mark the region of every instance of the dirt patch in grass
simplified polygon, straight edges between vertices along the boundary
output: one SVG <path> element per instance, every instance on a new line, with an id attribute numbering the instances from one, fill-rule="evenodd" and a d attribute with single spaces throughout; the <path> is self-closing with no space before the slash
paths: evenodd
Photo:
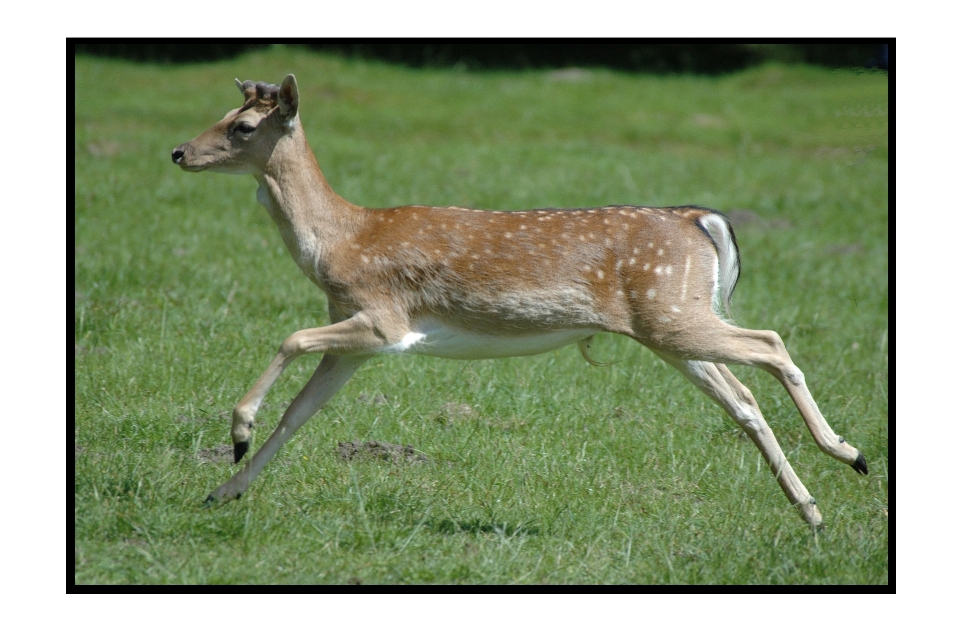
<path id="1" fill-rule="evenodd" d="M 824 253 L 828 255 L 844 255 L 859 254 L 863 252 L 863 248 L 862 244 L 858 242 L 859 243 L 847 244 L 831 244 L 824 247 Z"/>
<path id="2" fill-rule="evenodd" d="M 547 73 L 548 80 L 559 82 L 576 82 L 585 80 L 591 78 L 592 74 L 589 70 L 574 67 L 570 67 L 552 71 Z"/>
<path id="3" fill-rule="evenodd" d="M 451 427 L 460 422 L 477 416 L 477 411 L 468 404 L 464 403 L 450 402 L 446 402 L 441 408 L 439 413 L 436 418 L 437 423 L 444 428 Z"/>
<path id="4" fill-rule="evenodd" d="M 83 356 L 91 353 L 99 355 L 109 353 L 109 349 L 105 347 L 100 346 L 91 348 L 85 345 L 80 345 L 75 343 L 75 356 Z"/>
<path id="5" fill-rule="evenodd" d="M 760 216 L 752 210 L 742 209 L 732 209 L 726 213 L 726 217 L 729 219 L 735 230 L 750 226 L 766 230 L 771 229 L 788 229 L 793 226 L 788 220 L 777 218 L 765 218 Z"/>
<path id="6" fill-rule="evenodd" d="M 208 463 L 219 464 L 223 463 L 232 464 L 234 455 L 233 446 L 228 444 L 220 444 L 213 448 L 203 449 L 198 450 L 197 455 L 198 460 L 202 463 Z"/>
<path id="7" fill-rule="evenodd" d="M 337 449 L 339 456 L 345 461 L 374 460 L 384 460 L 396 463 L 403 463 L 418 464 L 428 462 L 428 458 L 423 454 L 417 452 L 413 446 L 371 441 L 363 442 L 358 440 L 351 442 L 339 442 Z"/>
<path id="8" fill-rule="evenodd" d="M 365 393 L 360 393 L 357 398 L 357 402 L 372 404 L 376 406 L 386 404 L 389 402 L 389 397 L 379 393 L 374 393 L 372 396 Z"/>

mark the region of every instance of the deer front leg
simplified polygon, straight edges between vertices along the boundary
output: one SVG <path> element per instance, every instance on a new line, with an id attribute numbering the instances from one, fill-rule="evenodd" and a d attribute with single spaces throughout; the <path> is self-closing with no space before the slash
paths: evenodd
<path id="1" fill-rule="evenodd" d="M 239 498 L 255 478 L 287 440 L 341 388 L 363 362 L 370 358 L 371 354 L 350 355 L 346 356 L 326 354 L 308 383 L 300 392 L 285 412 L 276 430 L 246 465 L 227 482 L 209 494 L 204 504 Z"/>
<path id="2" fill-rule="evenodd" d="M 283 443 L 339 389 L 359 366 L 387 342 L 365 315 L 362 313 L 329 326 L 298 331 L 284 341 L 277 355 L 255 384 L 234 409 L 231 435 L 234 445 L 235 462 L 239 462 L 249 448 L 255 415 L 265 395 L 290 363 L 301 355 L 308 353 L 324 353 L 325 357 L 311 379 L 287 410 L 276 431 L 251 463 L 208 497 L 207 502 L 238 496 Z M 331 308 L 331 318 L 337 318 L 338 314 Z"/>
<path id="3" fill-rule="evenodd" d="M 234 447 L 235 462 L 239 462 L 249 449 L 255 417 L 265 396 L 284 370 L 298 357 L 307 353 L 329 353 L 345 355 L 369 352 L 384 345 L 384 339 L 374 331 L 371 323 L 362 313 L 350 318 L 325 327 L 315 328 L 298 331 L 287 338 L 270 364 L 247 394 L 238 402 L 233 411 L 231 437 Z M 338 319 L 339 314 L 331 304 L 331 319 Z"/>

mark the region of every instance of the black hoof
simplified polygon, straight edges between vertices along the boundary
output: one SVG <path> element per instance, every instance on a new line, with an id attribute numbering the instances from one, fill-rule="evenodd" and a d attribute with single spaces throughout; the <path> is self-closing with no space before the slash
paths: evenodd
<path id="1" fill-rule="evenodd" d="M 868 475 L 868 470 L 866 461 L 864 455 L 860 452 L 855 462 L 851 465 L 854 470 L 859 474 L 864 475 Z"/>
<path id="2" fill-rule="evenodd" d="M 235 443 L 234 446 L 234 451 L 235 463 L 239 463 L 239 462 L 247 452 L 249 448 L 249 444 L 248 440 L 243 442 Z"/>

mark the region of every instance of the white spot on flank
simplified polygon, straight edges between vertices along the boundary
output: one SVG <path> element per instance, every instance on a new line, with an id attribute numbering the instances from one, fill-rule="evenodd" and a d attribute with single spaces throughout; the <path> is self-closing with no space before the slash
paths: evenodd
<path id="1" fill-rule="evenodd" d="M 671 322 L 671 318 L 667 316 L 662 316 L 658 318 L 659 321 L 663 323 L 669 323 Z"/>
<path id="2" fill-rule="evenodd" d="M 658 275 L 661 275 L 663 271 L 663 267 L 658 265 L 658 266 L 654 268 L 654 273 Z"/>
<path id="3" fill-rule="evenodd" d="M 671 306 L 671 311 L 675 313 L 680 313 L 681 311 L 681 309 L 675 306 Z"/>
<path id="4" fill-rule="evenodd" d="M 361 259 L 364 264 L 366 264 L 370 262 L 370 259 L 365 255 L 361 255 Z"/>
<path id="5" fill-rule="evenodd" d="M 510 232 L 506 232 L 504 235 L 504 237 L 508 239 L 511 238 L 512 238 L 512 234 Z"/>
<path id="6" fill-rule="evenodd" d="M 650 265 L 649 263 L 645 263 L 643 266 L 643 270 L 645 271 L 649 271 L 650 267 Z"/>
<path id="7" fill-rule="evenodd" d="M 408 350 L 414 345 L 423 340 L 426 336 L 425 334 L 416 332 L 409 332 L 397 343 L 378 349 L 378 351 L 390 353 L 402 353 Z"/>
<path id="8" fill-rule="evenodd" d="M 680 297 L 681 302 L 685 301 L 685 297 L 687 288 L 687 283 L 690 267 L 690 256 L 689 253 L 686 257 L 685 266 L 682 285 L 681 298 Z"/>
<path id="9" fill-rule="evenodd" d="M 632 252 L 634 254 L 632 255 L 637 255 L 639 253 L 639 249 L 638 248 L 634 248 Z"/>
<path id="10" fill-rule="evenodd" d="M 656 293 L 655 289 L 648 289 L 646 293 L 647 298 L 651 300 L 655 298 L 656 294 Z"/>
<path id="11" fill-rule="evenodd" d="M 671 275 L 672 273 L 672 265 L 667 265 L 665 268 L 665 274 L 667 275 Z"/>
<path id="12" fill-rule="evenodd" d="M 648 248 L 652 249 L 653 247 L 653 243 L 648 243 Z"/>
<path id="13" fill-rule="evenodd" d="M 597 275 L 598 279 L 602 280 L 604 277 L 604 273 L 603 271 L 598 269 L 596 273 L 597 273 Z"/>
<path id="14" fill-rule="evenodd" d="M 662 256 L 664 252 L 663 253 L 663 249 L 658 249 L 657 251 L 657 255 L 660 256 Z"/>

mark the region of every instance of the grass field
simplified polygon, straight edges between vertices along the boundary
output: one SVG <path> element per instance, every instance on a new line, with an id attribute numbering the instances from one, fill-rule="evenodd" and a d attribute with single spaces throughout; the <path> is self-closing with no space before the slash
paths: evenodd
<path id="1" fill-rule="evenodd" d="M 85 58 L 75 60 L 75 583 L 659 583 L 887 584 L 888 578 L 888 205 L 887 76 L 770 65 L 719 78 L 636 76 L 599 70 L 477 73 L 407 69 L 278 49 L 207 65 L 158 66 Z M 179 171 L 169 154 L 242 102 L 232 78 L 279 81 L 290 71 L 298 76 L 303 127 L 330 184 L 349 201 L 372 207 L 412 203 L 506 209 L 634 204 L 698 204 L 732 213 L 744 265 L 734 301 L 738 325 L 779 331 L 832 427 L 868 457 L 868 478 L 819 452 L 787 394 L 770 375 L 745 367 L 732 369 L 752 390 L 789 459 L 824 513 L 826 529 L 815 536 L 789 505 L 754 446 L 721 410 L 655 356 L 625 338 L 598 335 L 592 355 L 615 365 L 590 368 L 573 347 L 535 357 L 494 361 L 448 361 L 418 356 L 373 359 L 286 446 L 239 501 L 201 510 L 202 499 L 236 470 L 216 449 L 229 442 L 230 412 L 292 331 L 328 323 L 324 297 L 297 269 L 256 197 L 253 178 Z M 281 377 L 258 415 L 257 447 L 320 360 L 304 356 Z M 420 464 L 339 458 L 337 442 L 355 440 L 410 444 L 429 460 Z"/>

